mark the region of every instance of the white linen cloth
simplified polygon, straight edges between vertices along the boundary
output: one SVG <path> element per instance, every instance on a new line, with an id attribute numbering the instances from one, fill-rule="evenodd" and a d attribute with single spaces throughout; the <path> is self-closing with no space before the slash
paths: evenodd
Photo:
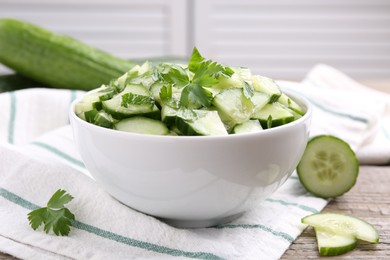
<path id="1" fill-rule="evenodd" d="M 67 116 L 70 102 L 83 92 L 67 90 L 39 89 L 29 89 L 0 94 L 0 251 L 22 258 L 51 259 L 73 258 L 78 259 L 184 259 L 188 258 L 203 259 L 278 259 L 305 227 L 299 222 L 302 217 L 320 211 L 327 204 L 326 200 L 315 197 L 305 191 L 294 173 L 279 190 L 269 198 L 233 222 L 218 227 L 195 229 L 180 229 L 172 227 L 150 216 L 145 215 L 123 205 L 110 196 L 91 179 L 73 143 L 73 139 Z M 281 86 L 303 93 L 314 105 L 312 135 L 323 133 L 337 135 L 349 142 L 363 163 L 388 163 L 390 159 L 389 119 L 390 99 L 388 95 L 373 91 L 358 84 L 334 69 L 321 65 L 312 70 L 302 83 L 280 82 Z M 61 187 L 75 197 L 67 206 L 76 214 L 76 220 L 68 237 L 59 237 L 39 231 L 32 230 L 28 224 L 27 213 L 35 208 L 44 206 L 53 193 Z"/>

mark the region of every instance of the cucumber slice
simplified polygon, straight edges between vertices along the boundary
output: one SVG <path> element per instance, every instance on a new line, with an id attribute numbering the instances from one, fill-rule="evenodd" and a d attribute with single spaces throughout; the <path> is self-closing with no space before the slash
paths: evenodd
<path id="1" fill-rule="evenodd" d="M 280 104 L 278 103 L 273 103 L 271 104 L 266 104 L 261 110 L 257 111 L 254 112 L 252 116 L 253 119 L 257 119 L 260 121 L 261 125 L 264 129 L 279 126 L 294 121 L 295 118 L 293 114 Z"/>
<path id="2" fill-rule="evenodd" d="M 253 114 L 254 113 L 255 114 L 259 112 L 265 105 L 269 103 L 270 99 L 270 96 L 267 94 L 255 91 L 254 90 L 253 96 L 252 94 L 251 100 L 254 106 Z"/>
<path id="3" fill-rule="evenodd" d="M 248 120 L 248 121 L 243 123 L 243 124 L 236 125 L 233 130 L 234 135 L 235 134 L 248 133 L 258 132 L 263 131 L 263 128 L 262 128 L 260 123 L 259 120 Z"/>
<path id="4" fill-rule="evenodd" d="M 335 256 L 343 254 L 354 249 L 357 245 L 357 241 L 355 237 L 348 235 L 342 235 L 324 231 L 319 229 L 315 229 L 316 236 L 318 247 L 319 252 L 321 256 Z"/>
<path id="5" fill-rule="evenodd" d="M 304 113 L 303 109 L 294 101 L 287 95 L 284 93 L 283 92 L 277 101 L 282 104 L 286 106 L 288 108 L 292 110 L 302 116 Z"/>
<path id="6" fill-rule="evenodd" d="M 104 110 L 115 118 L 117 119 L 121 119 L 133 116 L 140 115 L 154 118 L 158 118 L 160 113 L 158 108 L 153 104 L 132 105 L 128 105 L 127 107 L 122 106 L 122 95 L 127 93 L 131 93 L 144 96 L 151 96 L 151 94 L 145 87 L 138 85 L 128 85 L 122 92 L 110 99 L 102 102 Z"/>
<path id="7" fill-rule="evenodd" d="M 179 131 L 185 135 L 203 135 L 207 136 L 214 135 L 228 135 L 224 125 L 219 116 L 217 111 L 198 110 L 180 109 L 178 113 L 176 120 L 176 125 Z"/>
<path id="8" fill-rule="evenodd" d="M 301 219 L 302 223 L 312 226 L 317 229 L 323 231 L 346 236 L 351 236 L 356 238 L 362 240 L 373 243 L 379 243 L 379 234 L 375 227 L 368 223 L 362 220 L 355 217 L 334 213 L 326 213 L 318 213 L 307 216 Z"/>
<path id="9" fill-rule="evenodd" d="M 350 190 L 355 184 L 357 179 L 359 168 L 359 163 L 354 152 L 346 142 L 334 136 L 326 135 L 321 135 L 313 138 L 309 141 L 301 160 L 298 165 L 297 172 L 302 185 L 310 192 L 317 196 L 325 198 L 333 198 L 341 195 Z"/>
<path id="10" fill-rule="evenodd" d="M 255 91 L 262 92 L 266 94 L 270 95 L 270 99 L 269 103 L 272 103 L 278 100 L 282 93 L 281 89 L 280 88 L 276 83 L 275 81 L 269 78 L 257 75 L 253 76 L 252 77 L 252 83 Z"/>
<path id="11" fill-rule="evenodd" d="M 117 130 L 129 132 L 142 134 L 159 135 L 166 135 L 170 134 L 170 132 L 166 125 L 160 121 L 144 117 L 133 117 L 125 119 L 124 119 L 115 124 L 115 129 Z"/>
<path id="12" fill-rule="evenodd" d="M 249 120 L 252 114 L 253 110 L 253 103 L 243 95 L 243 90 L 238 88 L 231 88 L 222 91 L 215 97 L 212 104 L 216 107 L 223 122 L 228 128 L 231 128 L 238 124 L 244 123 Z"/>
<path id="13" fill-rule="evenodd" d="M 107 128 L 113 128 L 114 124 L 114 120 L 113 119 L 110 115 L 103 111 L 98 111 L 95 109 L 94 109 L 84 113 L 85 120 L 90 123 Z"/>
<path id="14" fill-rule="evenodd" d="M 167 105 L 163 105 L 161 111 L 161 119 L 166 125 L 171 126 L 175 125 L 176 120 L 178 113 L 178 109 L 172 108 L 171 106 Z"/>

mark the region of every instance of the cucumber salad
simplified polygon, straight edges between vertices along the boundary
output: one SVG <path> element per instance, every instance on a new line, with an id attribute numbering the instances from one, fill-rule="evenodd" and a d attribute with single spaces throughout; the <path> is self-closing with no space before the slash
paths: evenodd
<path id="1" fill-rule="evenodd" d="M 304 109 L 286 95 L 272 79 L 257 75 L 252 75 L 248 68 L 236 67 L 228 67 L 203 57 L 195 47 L 187 65 L 163 63 L 156 65 L 146 62 L 142 66 L 137 65 L 120 77 L 99 88 L 87 93 L 82 100 L 75 105 L 75 113 L 82 119 L 90 123 L 103 127 L 124 131 L 144 134 L 167 135 L 223 135 L 255 132 L 289 123 L 301 117 L 304 113 Z"/>

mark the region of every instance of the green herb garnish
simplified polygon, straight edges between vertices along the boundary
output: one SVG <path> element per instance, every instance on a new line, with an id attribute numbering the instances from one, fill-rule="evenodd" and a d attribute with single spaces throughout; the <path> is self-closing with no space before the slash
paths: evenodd
<path id="1" fill-rule="evenodd" d="M 44 230 L 47 234 L 51 229 L 58 236 L 67 236 L 70 231 L 70 227 L 75 219 L 74 214 L 68 209 L 63 206 L 69 202 L 74 198 L 69 194 L 67 194 L 65 190 L 58 189 L 53 195 L 48 202 L 46 207 L 39 208 L 28 213 L 28 219 L 31 227 L 35 230 L 43 224 L 44 226 Z"/>
<path id="2" fill-rule="evenodd" d="M 121 106 L 126 107 L 127 109 L 128 105 L 154 105 L 154 101 L 155 102 L 153 98 L 149 96 L 145 96 L 132 93 L 127 93 L 122 95 L 122 99 Z"/>

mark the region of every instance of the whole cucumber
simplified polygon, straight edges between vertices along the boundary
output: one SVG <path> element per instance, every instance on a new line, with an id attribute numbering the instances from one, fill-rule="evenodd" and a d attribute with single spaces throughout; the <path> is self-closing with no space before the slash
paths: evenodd
<path id="1" fill-rule="evenodd" d="M 95 88 L 123 74 L 136 64 L 135 63 L 115 57 L 105 52 L 91 47 L 72 38 L 51 32 L 42 28 L 23 21 L 8 18 L 6 19 L 0 19 L 0 62 L 20 74 L 39 82 L 52 87 L 73 89 L 90 90 Z"/>

